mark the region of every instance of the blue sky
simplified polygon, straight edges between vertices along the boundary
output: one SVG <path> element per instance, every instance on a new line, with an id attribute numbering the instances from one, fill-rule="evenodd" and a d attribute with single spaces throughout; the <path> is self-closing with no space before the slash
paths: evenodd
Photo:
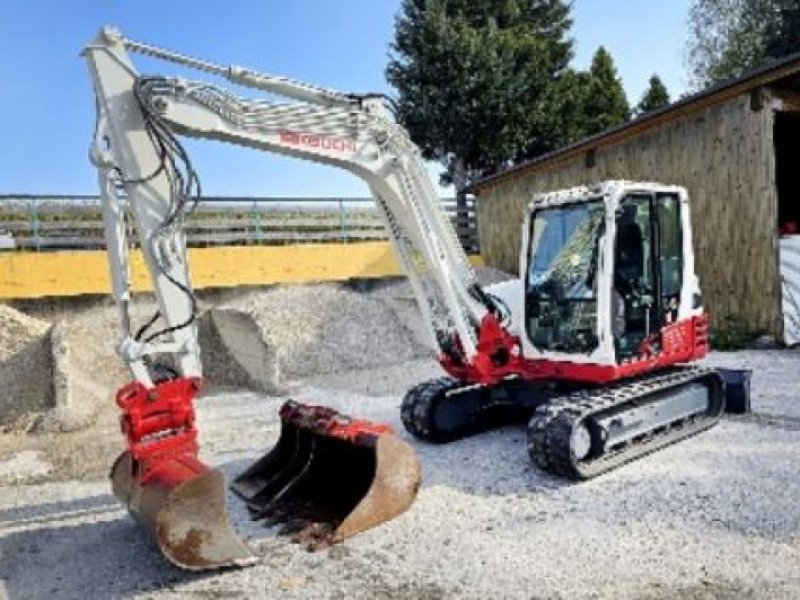
<path id="1" fill-rule="evenodd" d="M 383 74 L 400 0 L 230 0 L 223 2 L 176 0 L 87 0 L 68 2 L 61 0 L 0 0 L 0 193 L 96 193 L 95 174 L 86 157 L 94 122 L 94 105 L 88 74 L 78 52 L 103 24 L 116 24 L 128 37 L 224 64 L 232 63 L 350 91 L 390 91 Z M 574 11 L 575 67 L 586 68 L 596 47 L 604 44 L 613 54 L 631 104 L 639 99 L 652 72 L 660 74 L 674 98 L 687 89 L 684 49 L 689 0 L 575 0 Z M 317 196 L 367 196 L 366 186 L 350 175 L 330 168 L 209 142 L 188 141 L 188 146 L 208 195 Z M 141 72 L 171 74 L 173 66 L 135 58 Z"/>

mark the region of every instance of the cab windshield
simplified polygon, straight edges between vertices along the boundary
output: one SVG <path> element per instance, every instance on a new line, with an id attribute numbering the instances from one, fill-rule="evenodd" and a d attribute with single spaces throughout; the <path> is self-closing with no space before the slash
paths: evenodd
<path id="1" fill-rule="evenodd" d="M 526 328 L 533 345 L 543 349 L 566 352 L 592 352 L 598 345 L 596 329 L 597 296 L 595 276 L 598 257 L 598 239 L 602 232 L 605 214 L 603 201 L 598 200 L 543 209 L 535 212 L 530 231 L 529 270 L 527 274 L 526 297 L 527 311 Z"/>

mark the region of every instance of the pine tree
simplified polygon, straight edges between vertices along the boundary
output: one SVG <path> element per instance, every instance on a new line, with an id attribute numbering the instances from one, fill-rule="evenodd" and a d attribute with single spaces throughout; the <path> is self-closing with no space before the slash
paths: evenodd
<path id="1" fill-rule="evenodd" d="M 670 103 L 670 99 L 668 91 L 663 82 L 657 74 L 653 74 L 650 79 L 648 88 L 643 95 L 635 110 L 635 114 L 638 116 L 663 107 Z"/>
<path id="2" fill-rule="evenodd" d="M 398 92 L 398 119 L 407 128 L 426 159 L 439 161 L 446 169 L 442 181 L 454 183 L 458 194 L 474 179 L 508 164 L 551 149 L 555 146 L 551 116 L 546 108 L 547 97 L 572 58 L 572 42 L 567 36 L 571 24 L 569 3 L 562 0 L 403 0 L 395 25 L 395 36 L 386 73 L 388 81 Z"/>
<path id="3" fill-rule="evenodd" d="M 611 54 L 601 45 L 594 55 L 589 73 L 589 78 L 587 94 L 584 105 L 584 112 L 586 120 L 585 135 L 590 135 L 618 125 L 630 119 L 630 110 L 621 80 L 618 75 Z"/>
<path id="4" fill-rule="evenodd" d="M 591 75 L 586 71 L 580 71 L 568 69 L 559 77 L 554 86 L 548 90 L 548 96 L 545 105 L 545 112 L 549 115 L 547 122 L 552 129 L 547 136 L 554 141 L 554 147 L 562 147 L 574 142 L 588 135 L 593 129 L 592 118 L 588 115 L 587 106 L 589 96 L 591 92 Z"/>

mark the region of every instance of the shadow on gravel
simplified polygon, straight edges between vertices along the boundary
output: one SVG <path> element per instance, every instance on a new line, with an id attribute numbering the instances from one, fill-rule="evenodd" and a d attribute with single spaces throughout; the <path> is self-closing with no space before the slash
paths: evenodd
<path id="1" fill-rule="evenodd" d="M 72 518 L 77 518 L 83 515 L 97 515 L 109 512 L 116 512 L 120 511 L 120 504 L 112 494 L 103 494 L 95 496 L 60 502 L 56 502 L 17 507 L 10 509 L 0 510 L 0 535 L 4 529 L 15 528 L 23 525 L 34 524 L 40 524 Z"/>
<path id="2" fill-rule="evenodd" d="M 443 445 L 428 444 L 408 437 L 421 459 L 423 466 L 423 486 L 444 486 L 456 489 L 468 494 L 485 496 L 525 494 L 570 487 L 575 482 L 553 476 L 536 468 L 532 463 L 527 450 L 526 422 L 506 426 Z"/>
<path id="3" fill-rule="evenodd" d="M 156 590 L 169 589 L 178 584 L 199 579 L 209 575 L 183 572 L 169 564 L 150 543 L 145 532 L 122 510 L 112 495 L 99 495 L 76 500 L 35 505 L 0 512 L 0 588 L 10 600 L 42 598 L 65 599 L 100 597 L 111 598 L 124 597 Z"/>

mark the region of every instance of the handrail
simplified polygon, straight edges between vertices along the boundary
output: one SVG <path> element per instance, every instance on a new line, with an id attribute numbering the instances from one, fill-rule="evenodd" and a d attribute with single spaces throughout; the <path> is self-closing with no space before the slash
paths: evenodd
<path id="1" fill-rule="evenodd" d="M 204 196 L 197 209 L 188 219 L 186 225 L 188 246 L 259 244 L 279 244 L 313 242 L 348 243 L 387 238 L 382 223 L 370 197 L 294 197 Z M 100 199 L 97 195 L 39 194 L 0 194 L 0 250 L 33 250 L 37 251 L 95 249 L 104 246 Z M 466 207 L 457 211 L 455 198 L 443 198 L 442 202 L 466 250 L 474 254 L 479 250 L 474 199 L 470 198 Z"/>

